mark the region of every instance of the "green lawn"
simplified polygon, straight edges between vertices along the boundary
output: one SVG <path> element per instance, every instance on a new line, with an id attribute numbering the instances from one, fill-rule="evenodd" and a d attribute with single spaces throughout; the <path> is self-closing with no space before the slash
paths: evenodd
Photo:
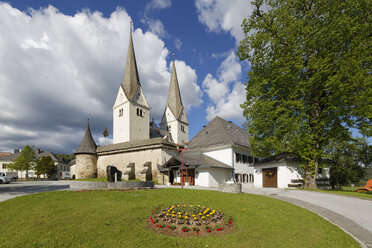
<path id="1" fill-rule="evenodd" d="M 165 189 L 161 190 L 115 191 L 88 191 L 82 192 L 66 191 L 42 193 L 19 197 L 0 203 L 1 222 L 0 229 L 0 247 L 189 247 L 318 247 L 359 247 L 358 243 L 341 230 L 313 213 L 285 202 L 261 196 L 245 194 L 230 194 L 212 191 L 206 191 L 174 189 Z M 232 216 L 235 224 L 235 231 L 230 234 L 218 236 L 185 238 L 173 237 L 157 234 L 146 228 L 146 221 L 152 210 L 158 207 L 179 203 L 190 203 L 204 205 L 223 212 L 228 216 Z"/>
<path id="2" fill-rule="evenodd" d="M 326 190 L 318 189 L 314 191 L 320 192 L 343 195 L 348 196 L 363 198 L 372 199 L 372 193 L 362 192 L 356 192 L 354 191 L 360 187 L 342 187 L 342 190 Z"/>

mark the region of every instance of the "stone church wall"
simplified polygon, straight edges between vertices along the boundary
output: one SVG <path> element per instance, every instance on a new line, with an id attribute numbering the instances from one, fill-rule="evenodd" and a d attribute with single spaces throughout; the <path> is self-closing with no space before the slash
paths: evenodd
<path id="1" fill-rule="evenodd" d="M 115 154 L 103 155 L 99 155 L 97 164 L 98 172 L 98 177 L 106 177 L 106 167 L 110 165 L 117 167 L 117 169 L 124 173 L 127 169 L 128 170 L 127 166 L 131 163 L 135 163 L 135 171 L 136 179 L 140 179 L 140 173 L 144 168 L 144 164 L 147 162 L 151 162 L 152 174 L 152 180 L 158 180 L 158 175 L 159 173 L 157 167 L 158 164 L 162 165 L 172 157 L 176 152 L 175 150 L 166 149 L 162 148 L 156 148 L 150 149 L 136 151 L 124 152 Z"/>
<path id="2" fill-rule="evenodd" d="M 97 166 L 96 168 L 97 160 L 97 156 L 95 155 L 83 154 L 80 154 L 76 155 L 76 160 L 75 171 L 76 179 L 82 179 L 93 178 L 97 177 Z"/>

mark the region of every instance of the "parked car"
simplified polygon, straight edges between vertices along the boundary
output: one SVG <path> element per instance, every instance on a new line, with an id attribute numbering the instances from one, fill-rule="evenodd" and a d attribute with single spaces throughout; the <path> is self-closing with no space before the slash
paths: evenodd
<path id="1" fill-rule="evenodd" d="M 18 172 L 12 171 L 10 172 L 0 172 L 0 176 L 3 176 L 8 177 L 12 180 L 10 181 L 16 181 L 17 178 L 18 180 Z"/>
<path id="2" fill-rule="evenodd" d="M 4 176 L 0 176 L 0 184 L 4 184 L 2 183 L 7 184 L 9 184 L 11 181 L 12 180 L 8 177 Z"/>

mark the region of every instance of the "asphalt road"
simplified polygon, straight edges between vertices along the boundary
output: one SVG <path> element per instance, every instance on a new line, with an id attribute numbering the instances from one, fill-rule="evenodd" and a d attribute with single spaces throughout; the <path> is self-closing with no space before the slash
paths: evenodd
<path id="1" fill-rule="evenodd" d="M 20 181 L 16 181 L 9 184 L 0 184 L 0 202 L 16 197 L 24 195 L 36 193 L 41 192 L 54 191 L 61 190 L 65 190 L 69 188 L 69 181 L 26 181 L 28 182 Z"/>

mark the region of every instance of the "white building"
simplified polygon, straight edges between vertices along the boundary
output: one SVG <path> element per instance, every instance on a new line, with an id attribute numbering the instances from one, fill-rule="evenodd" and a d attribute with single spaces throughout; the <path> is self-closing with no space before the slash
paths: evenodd
<path id="1" fill-rule="evenodd" d="M 255 188 L 269 187 L 280 188 L 286 188 L 297 187 L 301 185 L 304 174 L 304 171 L 300 164 L 304 163 L 296 156 L 292 154 L 287 153 L 283 153 L 277 155 L 268 157 L 259 161 L 259 162 L 255 164 L 255 177 L 256 179 L 254 183 Z M 318 187 L 327 187 L 329 184 L 328 180 L 330 176 L 329 173 L 329 168 L 319 168 L 317 172 Z"/>
<path id="2" fill-rule="evenodd" d="M 39 149 L 35 149 L 34 153 L 37 160 L 44 156 L 51 157 L 57 169 L 57 172 L 55 176 L 59 179 L 65 179 L 69 178 L 70 166 L 69 168 L 68 164 L 63 161 L 58 159 L 52 152 L 48 151 L 42 151 Z M 11 171 L 7 166 L 7 164 L 12 163 L 16 158 L 20 156 L 21 152 L 18 150 L 14 150 L 16 151 L 12 154 L 7 156 L 1 157 L 0 158 L 0 172 L 6 172 Z M 28 177 L 31 178 L 36 178 L 37 176 L 35 170 L 29 170 L 28 173 Z M 26 178 L 26 171 L 18 171 L 18 178 Z M 40 178 L 44 178 L 44 175 L 40 175 Z"/>
<path id="3" fill-rule="evenodd" d="M 196 185 L 208 187 L 216 187 L 221 183 L 234 180 L 249 185 L 253 187 L 254 177 L 254 163 L 255 159 L 251 156 L 247 132 L 238 126 L 219 117 L 215 117 L 212 121 L 199 132 L 189 143 L 183 155 L 184 173 L 183 172 L 184 181 L 191 185 Z M 176 155 L 161 167 L 161 171 L 164 175 L 169 176 L 169 182 L 172 184 L 179 184 L 181 181 L 181 161 L 182 159 L 180 155 Z"/>

